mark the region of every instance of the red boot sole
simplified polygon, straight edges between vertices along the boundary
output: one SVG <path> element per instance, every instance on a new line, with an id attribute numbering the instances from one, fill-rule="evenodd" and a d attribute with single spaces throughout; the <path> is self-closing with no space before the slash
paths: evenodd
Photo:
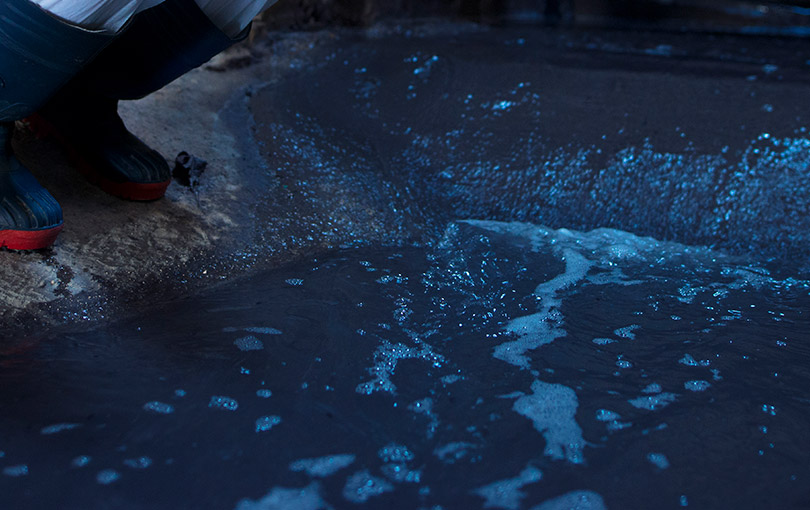
<path id="1" fill-rule="evenodd" d="M 36 250 L 46 248 L 52 245 L 63 228 L 63 224 L 58 226 L 46 229 L 29 231 L 23 230 L 0 230 L 0 248 L 4 247 L 13 250 Z"/>
<path id="2" fill-rule="evenodd" d="M 152 201 L 162 198 L 171 182 L 171 178 L 163 182 L 151 183 L 117 182 L 105 177 L 82 157 L 51 123 L 37 113 L 24 120 L 38 139 L 53 138 L 65 152 L 71 162 L 82 175 L 90 182 L 109 194 L 121 198 L 134 201 Z"/>

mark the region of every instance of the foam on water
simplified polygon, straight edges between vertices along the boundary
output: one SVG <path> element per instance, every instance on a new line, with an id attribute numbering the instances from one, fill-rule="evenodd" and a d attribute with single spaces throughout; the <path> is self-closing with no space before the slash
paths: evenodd
<path id="1" fill-rule="evenodd" d="M 394 487 L 390 483 L 383 479 L 371 475 L 368 470 L 361 470 L 350 476 L 347 480 L 343 490 L 343 497 L 347 500 L 353 503 L 363 503 L 382 494 L 393 491 Z"/>
<path id="2" fill-rule="evenodd" d="M 144 410 L 159 414 L 170 414 L 174 412 L 174 407 L 170 404 L 165 403 L 157 401 L 153 401 L 146 403 L 143 407 Z"/>
<path id="3" fill-rule="evenodd" d="M 656 411 L 662 409 L 672 403 L 677 399 L 677 395 L 672 393 L 659 393 L 661 394 L 647 396 L 643 396 L 627 401 L 635 408 L 652 411 Z"/>
<path id="4" fill-rule="evenodd" d="M 378 347 L 374 355 L 374 365 L 367 370 L 374 379 L 357 385 L 356 393 L 367 395 L 378 392 L 396 393 L 396 385 L 390 380 L 396 370 L 398 364 L 401 360 L 420 359 L 428 362 L 435 366 L 440 366 L 444 360 L 442 356 L 434 352 L 431 346 L 424 342 L 416 340 L 416 347 L 410 347 L 401 343 L 393 344 L 388 341 L 383 341 Z"/>
<path id="5" fill-rule="evenodd" d="M 128 459 L 123 460 L 124 465 L 130 468 L 139 470 L 146 469 L 151 466 L 153 462 L 151 458 L 146 456 L 136 458 Z"/>
<path id="6" fill-rule="evenodd" d="M 81 424 L 71 423 L 63 423 L 47 426 L 41 429 L 41 434 L 46 435 L 50 435 L 69 430 L 75 429 L 81 427 Z"/>
<path id="7" fill-rule="evenodd" d="M 602 422 L 606 422 L 606 427 L 609 432 L 615 432 L 632 426 L 632 423 L 621 422 L 621 416 L 617 413 L 613 411 L 604 409 L 599 409 L 596 413 L 596 419 Z"/>
<path id="8" fill-rule="evenodd" d="M 234 399 L 226 396 L 212 396 L 209 402 L 208 407 L 214 409 L 230 411 L 236 411 L 239 406 L 238 402 Z"/>
<path id="9" fill-rule="evenodd" d="M 452 442 L 435 448 L 433 454 L 446 464 L 452 464 L 464 458 L 468 455 L 469 450 L 476 447 L 474 444 L 466 442 Z"/>
<path id="10" fill-rule="evenodd" d="M 354 463 L 356 457 L 352 454 L 340 454 L 308 459 L 302 459 L 292 462 L 289 467 L 290 471 L 305 472 L 311 477 L 324 478 L 330 476 Z"/>
<path id="11" fill-rule="evenodd" d="M 536 349 L 566 335 L 566 331 L 562 327 L 562 317 L 558 309 L 561 302 L 559 293 L 574 285 L 585 277 L 592 264 L 584 257 L 572 249 L 563 249 L 562 258 L 566 265 L 565 272 L 538 286 L 534 293 L 540 300 L 540 311 L 534 314 L 512 320 L 507 326 L 506 330 L 518 336 L 517 340 L 501 344 L 496 347 L 493 356 L 521 368 L 529 368 L 529 358 L 525 355 L 528 351 Z"/>
<path id="12" fill-rule="evenodd" d="M 609 410 L 601 409 L 597 411 L 596 418 L 599 421 L 611 421 L 620 419 L 622 417 L 617 413 Z"/>
<path id="13" fill-rule="evenodd" d="M 71 467 L 76 468 L 81 468 L 87 466 L 91 462 L 92 458 L 90 456 L 82 455 L 74 458 L 71 462 Z"/>
<path id="14" fill-rule="evenodd" d="M 464 377 L 459 375 L 450 375 L 446 376 L 441 377 L 442 384 L 443 383 L 447 385 L 452 384 L 464 379 Z"/>
<path id="15" fill-rule="evenodd" d="M 696 367 L 700 366 L 707 367 L 711 364 L 710 360 L 704 360 L 698 361 L 694 359 L 691 355 L 687 353 L 679 361 L 679 363 L 688 366 L 692 367 Z"/>
<path id="16" fill-rule="evenodd" d="M 234 343 L 240 350 L 245 351 L 255 351 L 264 349 L 264 345 L 263 342 L 254 336 L 250 335 L 250 336 L 241 337 L 234 341 Z"/>
<path id="17" fill-rule="evenodd" d="M 573 491 L 545 502 L 532 508 L 532 510 L 606 510 L 607 508 L 601 496 L 595 492 L 587 491 Z"/>
<path id="18" fill-rule="evenodd" d="M 614 333 L 618 337 L 632 340 L 636 338 L 635 330 L 639 329 L 641 327 L 638 325 L 631 325 L 615 330 Z"/>
<path id="19" fill-rule="evenodd" d="M 685 382 L 684 385 L 685 389 L 695 392 L 701 392 L 706 390 L 712 385 L 708 381 L 700 380 L 691 380 Z"/>
<path id="20" fill-rule="evenodd" d="M 429 439 L 433 437 L 439 425 L 439 421 L 434 411 L 434 403 L 433 399 L 428 397 L 414 402 L 408 406 L 408 409 L 412 411 L 416 414 L 423 415 L 428 419 L 428 423 L 426 433 L 426 437 Z"/>
<path id="21" fill-rule="evenodd" d="M 618 140 L 583 93 L 567 95 L 583 118 L 562 118 L 552 88 L 592 77 L 605 108 L 638 114 L 611 103 L 613 86 L 656 83 L 644 63 L 666 60 L 661 90 L 695 71 L 687 50 L 644 34 L 644 62 L 566 46 L 580 39 L 607 36 L 553 31 L 553 48 L 538 46 L 538 34 L 510 34 L 508 54 L 492 53 L 503 42 L 497 29 L 472 42 L 454 35 L 424 45 L 407 39 L 420 29 L 407 26 L 381 44 L 365 37 L 378 27 L 331 48 L 318 39 L 317 61 L 310 67 L 297 58 L 292 76 L 275 79 L 250 99 L 240 91 L 235 101 L 252 103 L 260 143 L 266 143 L 271 185 L 256 196 L 269 229 L 254 239 L 275 253 L 312 253 L 318 247 L 315 265 L 302 254 L 294 266 L 217 287 L 205 308 L 226 310 L 166 324 L 194 324 L 194 335 L 177 330 L 181 343 L 129 337 L 124 327 L 100 342 L 90 331 L 79 345 L 108 364 L 115 377 L 78 377 L 65 405 L 27 407 L 12 401 L 60 379 L 58 362 L 18 383 L 3 370 L 4 405 L 19 412 L 21 420 L 7 420 L 10 462 L 30 461 L 38 479 L 45 479 L 45 446 L 59 454 L 57 465 L 82 452 L 94 455 L 93 467 L 120 466 L 122 441 L 132 450 L 152 444 L 178 460 L 173 470 L 129 471 L 113 496 L 147 481 L 181 494 L 203 487 L 220 498 L 239 503 L 240 510 L 366 506 L 475 508 L 485 503 L 470 491 L 489 486 L 502 505 L 545 510 L 676 505 L 679 494 L 689 494 L 693 506 L 761 483 L 769 501 L 802 494 L 790 485 L 788 469 L 796 469 L 795 487 L 805 486 L 806 360 L 801 313 L 786 313 L 798 331 L 793 337 L 776 320 L 792 303 L 806 311 L 807 298 L 790 292 L 798 285 L 757 265 L 758 260 L 777 254 L 806 260 L 809 140 L 762 137 L 749 152 L 706 152 L 706 147 L 657 147 L 629 136 Z M 481 221 L 456 225 L 446 244 L 430 242 L 454 218 L 514 219 L 582 229 L 603 225 L 693 244 L 715 243 L 744 254 L 746 260 L 606 228 L 588 232 Z M 757 56 L 721 61 L 718 98 L 748 85 L 736 76 L 768 70 Z M 172 398 L 171 391 L 181 383 L 190 393 L 174 419 L 148 416 L 137 405 L 152 398 Z M 243 404 L 239 413 L 207 412 L 205 398 L 212 394 L 235 396 Z M 43 420 L 84 422 L 81 430 L 45 438 L 38 433 Z M 231 343 L 241 335 L 274 344 L 260 355 L 240 353 Z M 278 413 L 285 424 L 269 433 L 251 434 L 257 415 Z M 141 382 L 146 390 L 132 405 L 116 406 L 110 396 Z M 69 342 L 49 345 L 42 358 L 82 360 Z M 506 73 L 489 73 L 489 80 L 468 80 L 483 59 Z M 774 302 L 772 319 L 748 306 L 768 304 L 767 297 L 787 292 Z M 263 377 L 275 393 L 270 401 L 253 396 Z M 568 130 L 605 129 L 608 143 Z M 729 483 L 705 485 L 706 473 L 725 472 Z M 86 489 L 79 482 L 93 473 L 76 473 L 66 492 Z M 16 443 L 24 424 L 34 424 L 32 441 Z M 695 381 L 713 381 L 704 394 L 689 393 Z M 777 115 L 784 104 L 763 95 L 755 105 L 775 104 Z M 349 93 L 341 92 L 341 68 L 350 75 Z M 303 488 L 308 476 L 334 476 Z M 340 450 L 343 456 L 295 460 Z M 190 465 L 208 476 L 184 477 Z M 775 93 L 789 92 L 797 83 L 784 82 Z M 653 136 L 661 116 L 642 131 Z M 673 465 L 660 472 L 665 451 Z M 465 374 L 449 386 L 448 374 Z M 386 455 L 376 456 L 379 446 L 389 444 Z M 697 63 L 713 67 L 714 55 Z"/>
<path id="22" fill-rule="evenodd" d="M 642 388 L 642 393 L 647 394 L 653 394 L 660 393 L 663 391 L 661 385 L 657 383 L 652 383 L 648 385 L 643 389 Z"/>
<path id="23" fill-rule="evenodd" d="M 741 312 L 730 305 L 724 312 L 722 302 L 733 298 L 735 291 L 744 292 L 748 289 L 773 289 L 802 287 L 802 280 L 773 278 L 764 268 L 740 268 L 736 259 L 704 247 L 693 247 L 641 237 L 625 232 L 608 229 L 580 232 L 561 229 L 557 230 L 525 224 L 510 224 L 482 221 L 468 221 L 472 225 L 493 232 L 530 241 L 533 251 L 551 253 L 565 263 L 565 271 L 536 287 L 534 294 L 538 299 L 538 311 L 509 321 L 505 331 L 519 338 L 499 344 L 494 351 L 495 357 L 522 368 L 533 368 L 533 351 L 568 335 L 564 303 L 565 299 L 594 286 L 644 286 L 657 281 L 643 276 L 650 267 L 673 274 L 681 273 L 684 283 L 680 288 L 678 299 L 686 305 L 704 307 L 703 301 L 708 294 L 720 303 L 707 309 L 717 310 L 715 321 L 721 326 L 731 320 L 740 320 Z M 585 443 L 573 412 L 555 413 L 544 410 L 554 406 L 554 398 L 571 403 L 562 407 L 576 411 L 577 399 L 573 389 L 562 386 L 544 396 L 538 385 L 546 384 L 536 381 L 533 386 L 533 395 L 523 395 L 515 402 L 515 410 L 525 415 L 534 414 L 535 428 L 544 433 L 547 442 L 546 453 L 554 458 L 565 458 L 573 462 L 583 462 L 582 447 Z M 645 411 L 658 411 L 678 400 L 678 394 L 662 392 L 660 384 L 650 383 L 644 388 L 642 396 L 625 400 L 634 408 Z M 645 333 L 640 324 L 631 324 L 612 329 L 616 338 L 643 343 Z M 630 422 L 621 422 L 617 413 L 606 411 L 596 417 L 608 423 L 608 431 L 615 432 L 631 426 Z M 686 367 L 708 368 L 713 365 L 710 359 L 698 359 L 687 353 L 673 360 Z M 644 370 L 620 351 L 614 350 L 614 364 L 622 370 Z M 620 349 L 615 338 L 591 337 L 592 343 L 606 349 Z M 682 384 L 689 391 L 705 391 L 711 384 L 701 380 L 689 380 Z M 711 278 L 703 275 L 713 275 L 726 281 L 703 282 Z M 680 315 L 671 314 L 671 321 L 681 321 Z M 719 371 L 711 367 L 713 376 L 720 380 Z M 659 305 L 655 300 L 650 303 L 654 312 Z"/>
<path id="24" fill-rule="evenodd" d="M 14 465 L 3 468 L 2 473 L 7 476 L 14 477 L 18 477 L 25 476 L 29 474 L 29 470 L 28 466 L 24 464 Z"/>
<path id="25" fill-rule="evenodd" d="M 265 432 L 270 430 L 281 423 L 282 421 L 281 417 L 277 416 L 265 416 L 257 419 L 255 423 L 255 432 Z"/>
<path id="26" fill-rule="evenodd" d="M 96 480 L 98 484 L 105 485 L 109 485 L 119 480 L 120 478 L 120 473 L 113 469 L 107 469 L 101 471 L 97 473 Z"/>
<path id="27" fill-rule="evenodd" d="M 525 224 L 508 224 L 486 221 L 467 221 L 472 225 L 495 232 L 514 235 L 529 240 L 534 251 L 550 250 L 566 264 L 564 272 L 536 287 L 534 294 L 539 300 L 539 310 L 529 315 L 511 319 L 505 330 L 517 336 L 516 340 L 500 344 L 495 348 L 494 356 L 522 368 L 530 368 L 530 360 L 527 353 L 567 335 L 561 308 L 565 292 L 583 284 L 596 285 L 631 285 L 639 283 L 628 279 L 621 271 L 622 262 L 643 260 L 647 253 L 661 253 L 664 244 L 676 246 L 679 252 L 690 254 L 701 251 L 677 245 L 658 242 L 652 239 L 638 237 L 628 233 L 609 229 L 600 229 L 585 233 L 562 229 L 556 230 Z M 614 333 L 618 338 L 635 339 L 640 326 L 634 324 L 615 329 Z M 613 343 L 614 339 L 598 338 L 592 341 L 599 346 Z"/>
<path id="28" fill-rule="evenodd" d="M 403 463 L 408 462 L 414 459 L 414 454 L 407 446 L 393 443 L 382 447 L 378 452 L 379 458 L 384 462 Z"/>
<path id="29" fill-rule="evenodd" d="M 321 498 L 320 491 L 320 485 L 317 483 L 313 483 L 305 487 L 297 489 L 293 488 L 276 487 L 270 490 L 265 496 L 258 500 L 243 499 L 236 505 L 235 510 L 324 510 L 333 508 Z"/>
<path id="30" fill-rule="evenodd" d="M 253 326 L 241 328 L 229 326 L 222 328 L 222 331 L 226 333 L 232 333 L 242 331 L 255 334 L 270 335 L 280 335 L 283 333 L 281 331 L 275 328 L 266 326 Z"/>
<path id="31" fill-rule="evenodd" d="M 474 493 L 484 499 L 484 507 L 504 508 L 508 510 L 518 510 L 521 506 L 521 501 L 527 496 L 520 490 L 525 486 L 539 482 L 542 478 L 542 472 L 538 469 L 532 466 L 527 466 L 523 471 L 513 478 L 497 481 L 475 490 Z"/>
<path id="32" fill-rule="evenodd" d="M 647 460 L 655 466 L 660 469 L 667 469 L 670 465 L 669 461 L 665 455 L 661 453 L 649 453 L 647 456 Z"/>
<path id="33" fill-rule="evenodd" d="M 560 385 L 550 384 L 537 380 L 532 385 L 533 394 L 520 396 L 513 405 L 514 411 L 531 420 L 536 430 L 542 434 L 546 441 L 544 454 L 556 460 L 566 460 L 575 464 L 580 464 L 584 462 L 583 450 L 585 442 L 582 436 L 582 431 L 575 419 L 578 402 L 575 392 L 570 388 Z"/>
<path id="34" fill-rule="evenodd" d="M 204 388 L 194 386 L 183 401 L 175 389 L 192 383 L 167 375 L 147 394 L 172 396 L 185 413 L 205 406 L 199 395 L 231 395 L 211 397 L 210 408 L 242 412 L 210 414 L 209 425 L 244 432 L 269 452 L 301 434 L 295 431 L 314 425 L 327 438 L 336 431 L 365 430 L 368 415 L 380 420 L 379 443 L 340 448 L 343 454 L 301 459 L 313 446 L 305 436 L 291 446 L 292 460 L 280 474 L 270 460 L 263 466 L 283 484 L 284 477 L 325 480 L 305 488 L 274 487 L 263 499 L 241 499 L 241 508 L 339 507 L 340 492 L 350 503 L 369 502 L 390 491 L 414 507 L 441 504 L 442 481 L 435 478 L 438 468 L 463 489 L 464 505 L 508 508 L 600 508 L 597 494 L 580 490 L 536 506 L 554 488 L 537 482 L 570 476 L 586 485 L 598 480 L 598 470 L 615 463 L 628 443 L 650 439 L 650 449 L 635 450 L 620 463 L 663 480 L 685 468 L 684 460 L 670 446 L 672 439 L 693 447 L 680 418 L 699 405 L 714 413 L 726 384 L 737 384 L 739 378 L 713 379 L 721 373 L 735 374 L 726 345 L 737 345 L 740 330 L 726 326 L 750 322 L 749 297 L 754 289 L 790 289 L 792 284 L 705 248 L 690 248 L 609 230 L 582 233 L 521 224 L 467 222 L 451 226 L 441 243 L 417 250 L 384 250 L 381 255 L 351 252 L 317 266 L 309 279 L 314 285 L 339 273 L 357 293 L 341 311 L 347 315 L 345 328 L 326 324 L 291 347 L 280 341 L 263 356 L 247 355 L 233 348 L 234 338 L 264 339 L 265 332 L 213 327 L 212 344 L 219 357 L 207 357 L 211 346 L 201 345 L 205 364 L 219 363 L 227 374 Z M 767 439 L 757 430 L 757 448 L 765 459 L 780 448 L 776 421 L 792 410 L 783 401 L 763 395 L 754 402 L 752 423 L 769 427 Z M 109 466 L 142 469 L 151 464 L 134 451 L 123 458 L 83 447 L 77 453 L 92 453 L 95 471 Z M 760 346 L 770 357 L 801 348 L 801 341 L 780 335 Z M 304 295 L 301 317 L 317 317 L 323 306 L 333 306 L 331 294 Z M 198 434 L 193 438 L 215 452 L 241 443 L 225 435 L 210 440 Z M 499 457 L 508 443 L 512 471 L 491 471 L 485 467 Z M 175 412 L 170 405 L 153 400 L 143 408 L 154 413 Z M 539 433 L 520 436 L 526 446 L 514 443 L 514 431 L 527 431 L 530 424 Z M 52 442 L 91 432 L 86 424 L 78 431 L 47 439 Z M 127 478 L 156 476 L 160 470 L 127 471 Z M 256 319 L 251 313 L 222 319 L 231 324 Z M 287 329 L 283 313 L 265 318 Z M 171 420 L 156 418 L 149 427 L 173 426 Z M 775 307 L 771 315 L 776 324 L 787 311 Z M 172 452 L 165 461 L 185 462 L 182 453 Z M 756 349 L 741 345 L 738 354 L 755 355 Z M 346 414 L 346 399 L 362 412 Z M 244 492 L 232 498 L 258 498 L 260 493 Z M 234 369 L 244 367 L 251 373 L 239 376 Z M 216 453 L 216 463 L 232 461 Z"/>
<path id="35" fill-rule="evenodd" d="M 243 329 L 246 331 L 257 334 L 270 335 L 281 335 L 282 333 L 281 331 L 275 328 L 269 327 L 248 327 Z"/>
<path id="36" fill-rule="evenodd" d="M 422 480 L 422 471 L 418 469 L 413 469 L 404 464 L 388 463 L 390 464 L 385 464 L 380 468 L 383 475 L 394 483 L 414 483 L 419 484 Z"/>

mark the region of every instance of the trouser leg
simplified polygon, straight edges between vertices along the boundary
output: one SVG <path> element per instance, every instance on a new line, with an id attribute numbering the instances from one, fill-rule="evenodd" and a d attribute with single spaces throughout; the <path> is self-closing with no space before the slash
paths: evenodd
<path id="1" fill-rule="evenodd" d="M 54 240 L 62 224 L 62 212 L 57 202 L 36 181 L 14 156 L 10 141 L 14 122 L 34 112 L 57 90 L 67 82 L 111 40 L 111 35 L 85 30 L 60 20 L 27 0 L 3 0 L 0 4 L 0 245 L 13 249 L 35 249 L 47 246 Z"/>
<path id="2" fill-rule="evenodd" d="M 105 30 L 113 33 L 118 32 L 133 15 L 141 10 L 161 3 L 164 0 L 29 0 L 52 14 L 67 22 L 89 30 Z"/>
<path id="3" fill-rule="evenodd" d="M 166 0 L 137 14 L 124 32 L 70 83 L 41 113 L 41 117 L 48 121 L 60 141 L 74 157 L 77 167 L 104 190 L 116 196 L 134 200 L 153 200 L 162 197 L 171 180 L 170 168 L 163 157 L 129 132 L 117 113 L 118 100 L 139 99 L 161 88 L 188 71 L 201 65 L 248 34 L 250 21 L 258 12 L 272 4 L 274 0 Z M 139 10 L 155 0 L 144 0 Z"/>
<path id="4" fill-rule="evenodd" d="M 215 25 L 226 34 L 233 37 L 242 32 L 257 15 L 268 8 L 276 2 L 276 0 L 195 0 L 198 5 Z"/>
<path id="5" fill-rule="evenodd" d="M 249 27 L 235 37 L 230 37 L 219 29 L 200 8 L 194 0 L 168 0 L 136 15 L 124 33 L 119 37 L 61 91 L 39 114 L 47 122 L 57 138 L 73 157 L 78 168 L 92 181 L 110 194 L 131 200 L 153 200 L 162 197 L 171 180 L 171 171 L 165 159 L 129 132 L 117 113 L 118 100 L 141 98 L 159 89 L 188 71 L 205 63 L 212 57 L 248 35 Z"/>

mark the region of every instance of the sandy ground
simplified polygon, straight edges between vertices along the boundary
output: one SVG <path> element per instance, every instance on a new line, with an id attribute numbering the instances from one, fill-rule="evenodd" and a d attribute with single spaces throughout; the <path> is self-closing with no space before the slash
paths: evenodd
<path id="1" fill-rule="evenodd" d="M 253 141 L 250 127 L 252 120 L 247 105 L 251 90 L 284 77 L 326 34 L 303 34 L 286 36 L 271 46 L 269 42 L 235 48 L 141 101 L 121 103 L 120 111 L 130 129 L 165 156 L 173 167 L 175 156 L 183 150 L 209 162 L 200 185 L 192 189 L 173 183 L 164 199 L 151 203 L 133 203 L 112 198 L 83 180 L 56 146 L 47 140 L 38 140 L 22 126 L 15 139 L 18 155 L 60 202 L 64 208 L 65 228 L 52 249 L 39 252 L 0 252 L 0 317 L 8 323 L 32 324 L 101 318 L 117 305 L 139 299 L 156 289 L 183 288 L 190 280 L 207 280 L 236 272 L 251 263 L 238 254 L 252 243 L 257 220 L 253 213 L 259 191 L 274 185 Z"/>

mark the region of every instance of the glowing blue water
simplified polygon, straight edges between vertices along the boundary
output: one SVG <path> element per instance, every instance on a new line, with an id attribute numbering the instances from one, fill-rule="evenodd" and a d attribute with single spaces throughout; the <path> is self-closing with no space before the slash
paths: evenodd
<path id="1" fill-rule="evenodd" d="M 661 507 L 676 507 L 684 497 L 690 506 L 705 507 L 800 501 L 809 472 L 806 434 L 810 352 L 805 333 L 809 283 L 798 272 L 787 278 L 723 253 L 603 229 L 586 233 L 521 224 L 462 222 L 451 225 L 436 246 L 355 250 L 222 288 L 188 304 L 161 306 L 161 316 L 175 327 L 136 320 L 91 332 L 67 331 L 41 341 L 23 357 L 38 370 L 2 372 L 4 416 L 0 418 L 4 498 L 11 503 L 55 504 L 55 498 L 92 509 L 101 496 L 92 488 L 102 485 L 133 508 L 153 503 L 234 508 L 324 508 L 366 502 L 393 508 L 570 508 L 627 508 L 642 500 Z M 48 485 L 54 470 L 67 473 L 62 492 L 25 493 L 20 484 Z M 263 349 L 246 349 L 240 340 L 249 327 L 262 337 Z M 18 397 L 34 387 L 47 398 L 47 408 Z M 304 276 L 302 285 L 286 285 L 290 272 Z M 194 324 L 180 343 L 176 324 Z M 257 318 L 279 329 L 258 332 Z M 253 305 L 224 308 L 234 301 Z"/>
<path id="2" fill-rule="evenodd" d="M 535 510 L 625 508 L 785 508 L 806 506 L 810 474 L 808 317 L 810 302 L 809 138 L 796 109 L 808 92 L 790 64 L 762 59 L 736 48 L 703 49 L 695 64 L 679 41 L 602 41 L 599 34 L 473 34 L 458 45 L 455 33 L 437 41 L 374 37 L 360 44 L 327 48 L 315 67 L 253 96 L 256 130 L 280 183 L 261 206 L 272 220 L 257 237 L 273 249 L 327 254 L 221 285 L 189 300 L 162 304 L 142 316 L 87 331 L 76 326 L 21 340 L 0 356 L 0 505 L 12 508 L 235 508 L 240 510 L 345 508 L 530 508 Z M 707 63 L 727 70 L 709 80 L 689 75 Z M 605 59 L 619 70 L 603 73 Z"/>

